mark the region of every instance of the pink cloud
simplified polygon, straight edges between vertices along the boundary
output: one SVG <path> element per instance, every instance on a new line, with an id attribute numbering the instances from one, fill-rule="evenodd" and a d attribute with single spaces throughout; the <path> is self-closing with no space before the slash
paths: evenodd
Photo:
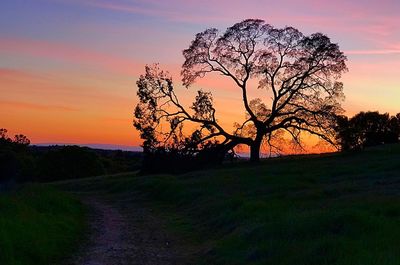
<path id="1" fill-rule="evenodd" d="M 9 101 L 0 101 L 0 104 L 4 107 L 10 108 L 25 109 L 33 110 L 46 111 L 61 111 L 63 112 L 68 111 L 66 112 L 75 111 L 79 111 L 79 109 L 73 108 L 68 106 L 58 105 L 50 105 L 33 103 L 29 102 Z"/>
<path id="2" fill-rule="evenodd" d="M 206 1 L 194 1 L 190 0 L 186 1 L 176 0 L 163 1 L 147 0 L 130 1 L 114 0 L 88 0 L 84 2 L 75 0 L 75 4 L 81 4 L 89 6 L 118 11 L 144 15 L 161 17 L 179 21 L 196 22 L 223 21 L 230 21 L 234 18 L 241 17 L 239 18 L 256 17 L 274 19 L 280 18 L 287 21 L 302 15 L 302 13 L 306 13 L 308 18 L 312 19 L 316 17 L 330 19 L 335 19 L 336 21 L 363 20 L 379 17 L 386 18 L 397 15 L 391 7 L 396 3 L 395 1 L 385 0 L 375 3 L 366 3 L 361 7 L 357 1 L 337 0 L 339 1 L 311 0 L 296 1 L 288 0 L 283 0 L 279 2 L 257 1 L 248 1 L 246 2 L 234 0 Z M 341 14 L 339 19 L 337 14 Z"/>
<path id="3" fill-rule="evenodd" d="M 0 80 L 19 80 L 26 79 L 33 80 L 33 79 L 37 80 L 41 79 L 45 79 L 45 77 L 40 75 L 30 73 L 26 71 L 19 70 L 7 68 L 1 68 L 0 66 Z"/>
<path id="4" fill-rule="evenodd" d="M 20 54 L 25 54 L 52 59 L 67 61 L 84 65 L 89 65 L 99 67 L 113 72 L 125 74 L 133 74 L 138 67 L 138 65 L 143 65 L 130 60 L 108 54 L 100 53 L 95 51 L 61 43 L 27 39 L 12 39 L 0 38 L 0 49 L 2 53 L 8 52 Z"/>
<path id="5" fill-rule="evenodd" d="M 85 3 L 87 4 L 96 7 L 118 11 L 126 12 L 131 13 L 147 15 L 154 16 L 160 16 L 173 17 L 177 15 L 179 14 L 177 13 L 172 11 L 164 10 L 157 10 L 149 8 L 139 7 L 137 6 L 118 3 L 116 3 L 116 1 L 111 2 L 103 1 L 89 1 Z"/>
<path id="6" fill-rule="evenodd" d="M 187 9 L 193 9 L 193 2 L 189 1 L 182 3 L 174 3 L 158 1 L 141 1 L 140 5 L 135 4 L 131 3 L 122 3 L 118 1 L 96 0 L 92 0 L 84 3 L 86 5 L 99 8 L 122 12 L 142 15 L 154 17 L 160 17 L 172 21 L 202 23 L 205 21 L 230 21 L 226 16 L 221 16 L 217 14 L 212 15 L 212 12 L 203 13 L 193 12 L 193 10 L 186 12 L 182 10 Z M 175 7 L 181 6 L 180 10 Z"/>
<path id="7" fill-rule="evenodd" d="M 345 54 L 350 55 L 379 55 L 396 54 L 400 54 L 400 49 L 377 49 L 375 50 L 350 50 L 344 51 Z"/>
<path id="8" fill-rule="evenodd" d="M 340 0 L 336 1 L 325 1 L 307 0 L 301 1 L 283 0 L 279 2 L 255 1 L 247 1 L 247 2 L 231 0 L 212 1 L 183 1 L 175 0 L 167 1 L 141 0 L 133 2 L 118 0 L 114 1 L 106 0 L 90 0 L 89 5 L 100 8 L 167 19 L 172 21 L 191 22 L 213 26 L 217 23 L 222 23 L 228 25 L 239 20 L 250 17 L 256 17 L 263 18 L 273 24 L 278 23 L 284 25 L 288 24 L 303 27 L 317 28 L 323 31 L 327 29 L 337 30 L 359 34 L 371 35 L 377 37 L 389 36 L 398 30 L 398 16 L 395 10 L 399 10 L 400 6 L 396 1 L 383 0 L 378 3 L 374 2 L 360 4 L 360 2 Z"/>

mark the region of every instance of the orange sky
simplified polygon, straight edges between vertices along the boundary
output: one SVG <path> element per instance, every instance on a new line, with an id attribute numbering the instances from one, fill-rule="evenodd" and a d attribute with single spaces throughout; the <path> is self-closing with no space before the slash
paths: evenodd
<path id="1" fill-rule="evenodd" d="M 400 111 L 400 39 L 399 20 L 400 4 L 396 1 L 334 1 L 290 1 L 245 1 L 206 1 L 202 4 L 195 1 L 172 1 L 138 0 L 92 0 L 88 1 L 68 0 L 3 0 L 0 12 L 0 127 L 8 129 L 12 134 L 23 133 L 35 143 L 76 143 L 81 144 L 100 143 L 122 145 L 140 145 L 140 140 L 132 125 L 132 112 L 137 101 L 135 81 L 143 71 L 146 63 L 158 62 L 173 74 L 178 86 L 180 66 L 183 61 L 181 51 L 187 47 L 195 34 L 209 27 L 217 27 L 221 30 L 245 18 L 259 17 L 276 26 L 292 25 L 307 34 L 318 31 L 326 33 L 334 42 L 338 43 L 349 59 L 348 66 L 350 71 L 343 77 L 346 99 L 344 106 L 349 116 L 361 110 L 377 110 L 394 114 Z M 232 126 L 233 121 L 244 118 L 242 109 L 235 107 L 236 93 L 229 83 L 215 79 L 201 80 L 190 92 L 180 86 L 179 93 L 187 101 L 194 96 L 195 89 L 199 87 L 212 90 L 218 109 L 218 116 L 226 126 Z"/>

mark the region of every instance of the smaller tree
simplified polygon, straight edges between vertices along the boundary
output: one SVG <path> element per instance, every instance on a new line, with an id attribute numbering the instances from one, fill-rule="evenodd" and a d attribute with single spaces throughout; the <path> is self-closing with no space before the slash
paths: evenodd
<path id="1" fill-rule="evenodd" d="M 180 171 L 174 168 L 177 164 L 181 165 L 183 171 L 198 164 L 211 163 L 217 163 L 222 160 L 226 152 L 236 146 L 226 141 L 220 142 L 217 137 L 224 133 L 228 135 L 217 122 L 215 116 L 215 110 L 213 106 L 213 99 L 211 93 L 199 90 L 191 106 L 187 109 L 181 104 L 176 94 L 171 77 L 168 72 L 162 71 L 157 64 L 145 67 L 145 74 L 141 76 L 137 82 L 138 90 L 137 94 L 140 100 L 135 109 L 134 114 L 135 115 L 134 126 L 140 133 L 141 138 L 144 139 L 143 145 L 144 157 L 144 168 L 149 169 L 153 169 L 157 167 L 166 169 L 171 167 L 171 171 Z M 154 163 L 158 163 L 156 167 Z"/>
<path id="2" fill-rule="evenodd" d="M 14 139 L 10 138 L 6 129 L 0 129 L 0 182 L 8 182 L 23 181 L 32 176 L 35 175 L 35 169 L 33 163 L 33 159 L 28 148 L 30 142 L 28 138 L 22 134 L 16 135 Z"/>
<path id="3" fill-rule="evenodd" d="M 8 133 L 7 129 L 3 128 L 0 128 L 0 139 L 6 139 L 7 137 L 7 131 Z"/>
<path id="4" fill-rule="evenodd" d="M 15 135 L 13 143 L 14 142 L 16 144 L 26 146 L 30 145 L 30 140 L 26 136 L 22 134 L 17 134 L 19 135 Z"/>

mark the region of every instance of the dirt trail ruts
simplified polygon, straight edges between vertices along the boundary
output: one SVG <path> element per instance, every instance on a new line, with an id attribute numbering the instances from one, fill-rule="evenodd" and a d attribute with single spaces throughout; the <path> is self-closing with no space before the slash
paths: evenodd
<path id="1" fill-rule="evenodd" d="M 156 265 L 189 264 L 187 261 L 187 254 L 182 255 L 183 251 L 181 246 L 166 231 L 163 226 L 157 218 L 153 216 L 152 211 L 139 205 L 131 205 L 124 207 L 119 204 L 118 208 L 114 205 L 98 199 L 94 197 L 87 197 L 82 200 L 89 207 L 90 237 L 87 243 L 76 257 L 72 259 L 71 265 Z"/>

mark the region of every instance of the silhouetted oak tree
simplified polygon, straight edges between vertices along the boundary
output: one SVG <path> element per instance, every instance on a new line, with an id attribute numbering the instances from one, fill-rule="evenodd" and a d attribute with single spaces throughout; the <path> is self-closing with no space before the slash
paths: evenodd
<path id="1" fill-rule="evenodd" d="M 335 116 L 342 111 L 340 104 L 343 97 L 343 84 L 337 81 L 346 70 L 346 58 L 337 44 L 331 42 L 327 36 L 321 33 L 316 33 L 306 36 L 293 27 L 275 28 L 259 19 L 247 19 L 230 27 L 222 34 L 215 28 L 208 29 L 196 35 L 189 48 L 183 51 L 185 60 L 182 67 L 183 84 L 188 88 L 198 80 L 212 73 L 218 73 L 231 80 L 233 85 L 241 92 L 241 99 L 246 119 L 243 123 L 237 124 L 232 132 L 223 128 L 215 116 L 212 93 L 199 90 L 191 107 L 187 108 L 181 104 L 175 92 L 171 77 L 156 66 L 146 66 L 146 73 L 137 80 L 139 101 L 135 111 L 135 126 L 141 133 L 145 150 L 161 146 L 186 150 L 198 150 L 210 145 L 219 146 L 222 153 L 240 144 L 249 145 L 251 152 L 251 161 L 259 161 L 261 144 L 270 142 L 274 135 L 284 133 L 290 135 L 295 141 L 300 142 L 300 132 L 306 132 L 316 135 L 333 144 Z M 265 89 L 265 97 L 252 99 L 248 95 L 249 89 Z M 196 128 L 187 133 L 183 127 L 186 122 L 197 124 Z M 169 122 L 169 129 L 165 130 L 165 121 Z M 248 84 L 255 84 L 254 79 L 258 85 L 253 87 Z"/>

